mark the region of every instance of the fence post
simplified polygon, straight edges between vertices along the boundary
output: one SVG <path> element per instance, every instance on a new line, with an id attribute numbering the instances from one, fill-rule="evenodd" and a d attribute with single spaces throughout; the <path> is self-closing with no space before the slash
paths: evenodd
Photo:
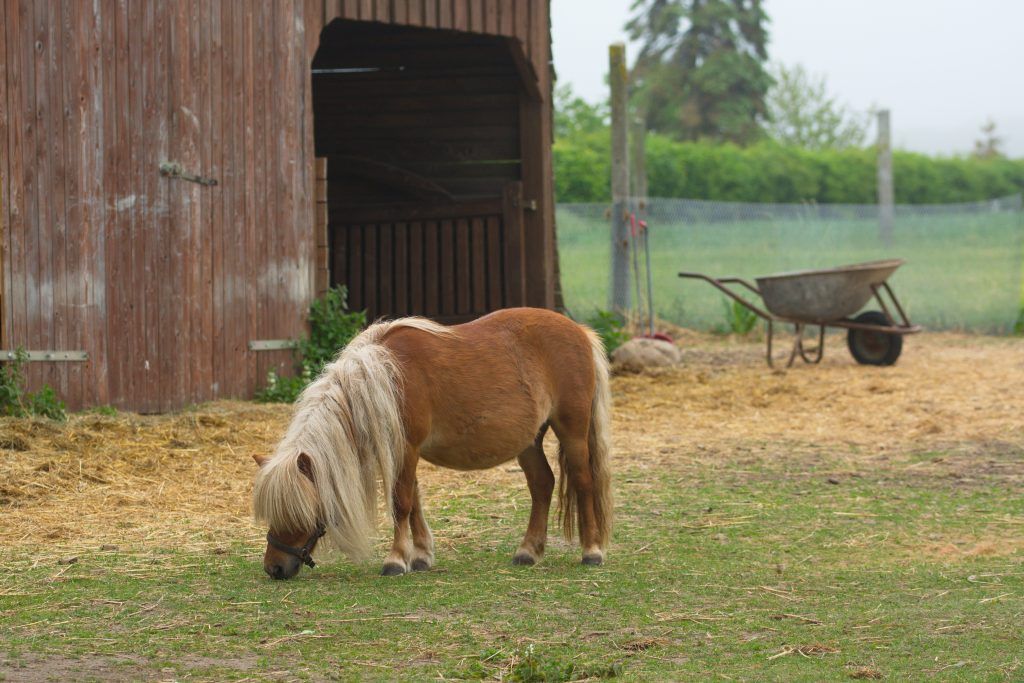
<path id="1" fill-rule="evenodd" d="M 883 245 L 887 247 L 892 245 L 894 214 L 894 188 L 892 160 L 890 114 L 889 110 L 885 109 L 879 111 L 877 115 L 878 136 L 877 149 L 877 186 L 879 213 L 879 236 Z"/>
<path id="2" fill-rule="evenodd" d="M 616 43 L 609 47 L 609 57 L 611 97 L 612 171 L 612 192 L 613 204 L 611 220 L 611 274 L 610 309 L 625 315 L 630 309 L 628 201 L 629 187 L 627 89 L 627 73 L 624 43 Z"/>

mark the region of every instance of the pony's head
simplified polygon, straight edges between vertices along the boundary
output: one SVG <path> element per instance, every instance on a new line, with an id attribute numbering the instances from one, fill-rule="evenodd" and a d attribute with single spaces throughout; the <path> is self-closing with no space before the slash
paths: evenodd
<path id="1" fill-rule="evenodd" d="M 310 555 L 325 532 L 322 509 L 316 488 L 312 463 L 307 455 L 301 452 L 292 457 L 267 458 L 254 456 L 260 470 L 256 478 L 254 490 L 255 515 L 269 525 L 263 563 L 265 572 L 273 579 L 286 579 L 294 577 L 300 570 L 302 565 L 316 566 Z"/>

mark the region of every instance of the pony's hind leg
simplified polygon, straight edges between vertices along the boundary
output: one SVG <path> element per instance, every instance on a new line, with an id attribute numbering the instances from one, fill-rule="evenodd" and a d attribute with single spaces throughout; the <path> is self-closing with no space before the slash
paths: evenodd
<path id="1" fill-rule="evenodd" d="M 533 445 L 519 454 L 518 461 L 526 477 L 532 501 L 531 512 L 527 530 L 523 540 L 513 559 L 513 565 L 533 565 L 543 557 L 547 534 L 548 517 L 555 479 L 543 451 L 543 439 L 547 430 L 546 426 L 540 430 Z"/>
<path id="2" fill-rule="evenodd" d="M 413 547 L 411 566 L 412 571 L 423 571 L 428 570 L 433 566 L 434 556 L 434 547 L 432 533 L 423 514 L 422 505 L 417 482 L 414 486 L 413 497 L 413 505 L 410 516 L 410 525 L 412 533 Z"/>
<path id="3" fill-rule="evenodd" d="M 600 530 L 595 512 L 595 484 L 591 465 L 587 434 L 590 421 L 578 418 L 574 420 L 565 420 L 553 425 L 560 444 L 560 459 L 565 490 L 563 494 L 562 509 L 565 519 L 567 538 L 571 531 L 571 515 L 574 508 L 578 516 L 578 527 L 583 554 L 582 563 L 588 565 L 601 565 L 604 559 L 604 550 L 602 546 Z"/>

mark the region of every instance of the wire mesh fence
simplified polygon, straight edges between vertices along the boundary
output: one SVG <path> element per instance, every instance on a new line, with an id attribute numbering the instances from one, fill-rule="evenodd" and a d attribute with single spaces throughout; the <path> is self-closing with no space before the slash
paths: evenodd
<path id="1" fill-rule="evenodd" d="M 724 327 L 727 317 L 725 297 L 704 282 L 678 279 L 678 271 L 696 271 L 719 277 L 736 276 L 747 278 L 807 268 L 827 268 L 885 258 L 903 258 L 907 262 L 890 280 L 913 321 L 932 329 L 956 329 L 989 333 L 1010 333 L 1022 312 L 1022 267 L 1024 263 L 1024 214 L 1021 195 L 966 204 L 896 206 L 892 236 L 888 243 L 880 236 L 877 205 L 756 204 L 651 198 L 637 213 L 647 222 L 655 315 L 679 325 L 707 331 Z M 584 319 L 597 310 L 609 308 L 611 208 L 609 204 L 561 204 L 556 207 L 562 286 L 567 307 L 575 315 Z M 642 248 L 635 259 L 642 271 L 645 259 Z"/>

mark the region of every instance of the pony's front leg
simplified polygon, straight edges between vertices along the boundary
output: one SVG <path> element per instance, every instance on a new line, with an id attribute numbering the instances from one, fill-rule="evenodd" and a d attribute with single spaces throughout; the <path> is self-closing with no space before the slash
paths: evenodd
<path id="1" fill-rule="evenodd" d="M 412 571 L 423 571 L 428 570 L 433 566 L 434 558 L 434 547 L 432 533 L 423 514 L 421 499 L 417 481 L 414 485 L 413 507 L 410 516 L 410 524 L 414 546 L 411 565 Z"/>
<path id="2" fill-rule="evenodd" d="M 547 429 L 543 429 L 538 436 L 534 445 L 522 452 L 518 457 L 518 461 L 526 477 L 532 501 L 531 512 L 527 530 L 523 540 L 513 559 L 514 565 L 532 565 L 540 561 L 545 549 L 549 511 L 555 479 L 542 448 L 543 436 Z"/>
<path id="3" fill-rule="evenodd" d="M 410 563 L 413 557 L 413 544 L 410 532 L 410 519 L 416 496 L 416 453 L 408 454 L 393 491 L 394 538 L 391 550 L 385 560 L 381 573 L 387 577 L 406 573 L 410 568 Z"/>

